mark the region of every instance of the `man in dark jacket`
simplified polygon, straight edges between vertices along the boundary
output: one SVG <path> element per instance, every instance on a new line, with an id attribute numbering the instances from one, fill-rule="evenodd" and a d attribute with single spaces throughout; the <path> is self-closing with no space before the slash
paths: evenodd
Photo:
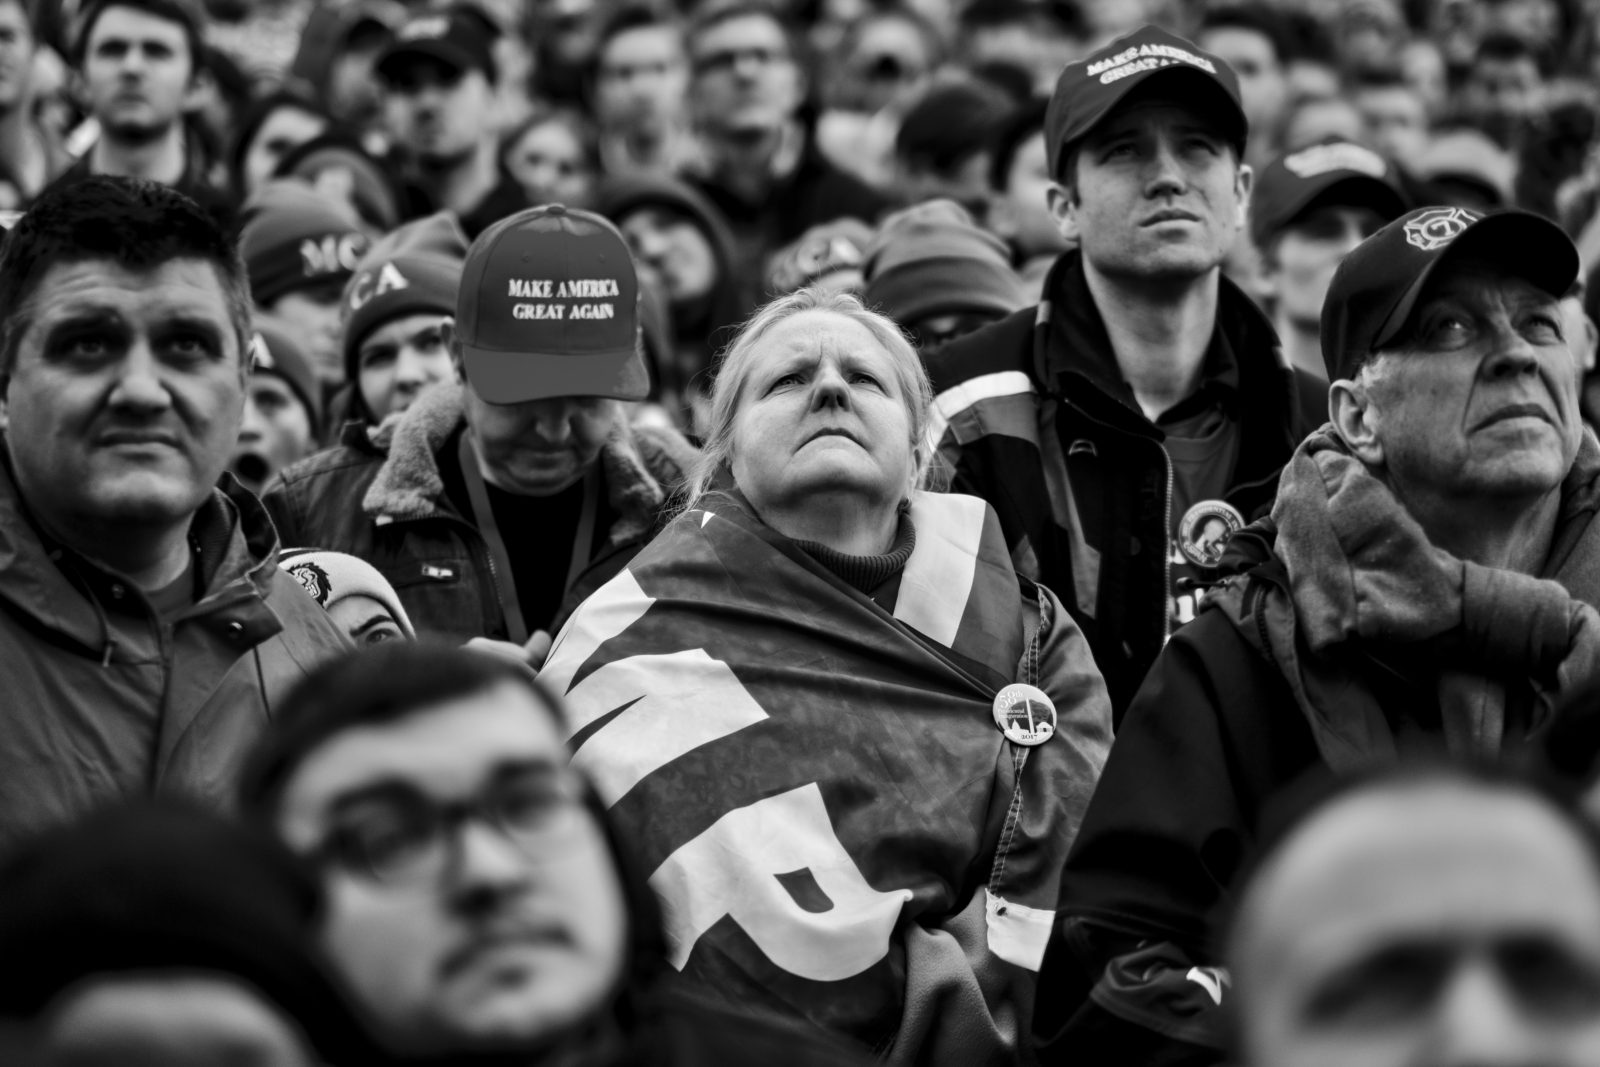
<path id="1" fill-rule="evenodd" d="M 341 446 L 289 468 L 265 501 L 287 543 L 350 553 L 375 565 L 396 589 L 419 634 L 461 641 L 482 637 L 522 645 L 543 630 L 552 632 L 578 602 L 618 571 L 654 531 L 666 502 L 695 453 L 687 441 L 672 431 L 630 429 L 624 402 L 644 399 L 649 384 L 638 340 L 636 274 L 625 242 L 614 226 L 592 213 L 551 205 L 519 213 L 491 227 L 469 249 L 447 341 L 465 386 L 443 383 L 429 388 L 400 418 L 376 429 L 353 426 Z"/>
<path id="2" fill-rule="evenodd" d="M 1331 386 L 1331 423 L 1307 437 L 1285 467 L 1271 516 L 1234 537 L 1223 569 L 1233 574 L 1168 645 L 1130 707 L 1067 865 L 1056 928 L 1042 970 L 1036 1033 L 1058 1050 L 1057 1062 L 1216 1063 L 1222 1054 L 1221 1008 L 1229 995 L 1208 921 L 1229 896 L 1264 804 L 1309 769 L 1343 772 L 1423 752 L 1487 761 L 1518 751 L 1556 722 L 1593 714 L 1589 688 L 1600 673 L 1600 448 L 1577 412 L 1577 367 L 1564 338 L 1559 302 L 1578 273 L 1578 254 L 1559 227 L 1520 211 L 1485 217 L 1459 208 L 1425 208 L 1405 214 L 1360 245 L 1335 272 L 1320 331 Z"/>
<path id="3" fill-rule="evenodd" d="M 0 459 L 0 737 L 0 841 L 124 795 L 160 790 L 186 791 L 218 804 L 231 790 L 238 766 L 284 690 L 348 640 L 276 565 L 278 539 L 260 503 L 223 471 L 241 429 L 251 335 L 246 277 L 234 243 L 197 204 L 168 187 L 135 179 L 94 176 L 46 191 L 10 232 L 0 261 L 0 386 L 4 390 L 6 429 Z"/>
<path id="4" fill-rule="evenodd" d="M 1197 588 L 1215 575 L 1195 541 L 1215 518 L 1234 531 L 1270 503 L 1279 469 L 1299 440 L 1326 416 L 1325 387 L 1287 367 L 1269 322 L 1219 268 L 1243 225 L 1253 175 L 1241 162 L 1247 133 L 1236 77 L 1223 61 L 1166 32 L 1147 26 L 1064 68 L 1047 111 L 1046 139 L 1054 175 L 1049 204 L 1064 237 L 1077 246 L 1050 269 L 1040 303 L 956 341 L 928 362 L 936 393 L 933 443 L 954 471 L 954 489 L 984 497 L 999 513 L 1017 570 L 1057 591 L 1090 641 L 1119 717 L 1173 628 L 1193 617 Z"/>
<path id="5" fill-rule="evenodd" d="M 474 651 L 394 643 L 375 646 L 329 666 L 299 690 L 241 783 L 244 809 L 317 866 L 330 900 L 320 937 L 335 967 L 390 1045 L 442 1065 L 578 1063 L 600 1067 L 689 1067 L 702 1064 L 863 1065 L 867 1059 L 818 1030 L 741 1015 L 666 991 L 670 963 L 654 894 L 616 838 L 594 788 L 569 761 L 563 707 L 522 666 Z"/>

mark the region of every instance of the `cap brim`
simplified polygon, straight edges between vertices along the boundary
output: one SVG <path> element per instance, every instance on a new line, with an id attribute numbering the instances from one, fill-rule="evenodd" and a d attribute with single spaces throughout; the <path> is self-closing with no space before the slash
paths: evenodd
<path id="1" fill-rule="evenodd" d="M 443 39 L 422 39 L 391 44 L 374 66 L 378 76 L 386 80 L 393 80 L 396 73 L 408 63 L 420 58 L 435 60 L 461 72 L 475 69 L 477 65 L 472 57 L 463 49 Z"/>
<path id="2" fill-rule="evenodd" d="M 1463 232 L 1409 285 L 1372 341 L 1371 351 L 1379 351 L 1401 334 L 1430 278 L 1443 266 L 1474 250 L 1484 253 L 1486 258 L 1504 268 L 1506 274 L 1523 278 L 1558 300 L 1564 297 L 1579 275 L 1581 264 L 1574 244 L 1561 228 L 1542 216 L 1516 211 L 1486 216 Z"/>
<path id="3" fill-rule="evenodd" d="M 640 402 L 649 396 L 649 377 L 642 358 L 634 346 L 605 352 L 564 355 L 542 355 L 484 350 L 465 345 L 462 353 L 465 376 L 478 397 L 490 404 L 507 405 L 561 397 L 600 397 Z"/>
<path id="4" fill-rule="evenodd" d="M 1370 207 L 1381 216 L 1385 224 L 1398 218 L 1406 212 L 1408 205 L 1404 194 L 1392 184 L 1368 174 L 1346 172 L 1319 183 L 1308 183 L 1308 187 L 1291 202 L 1283 206 L 1274 218 L 1262 218 L 1251 234 L 1259 246 L 1274 235 L 1290 227 L 1315 207 L 1330 205 L 1341 206 Z"/>

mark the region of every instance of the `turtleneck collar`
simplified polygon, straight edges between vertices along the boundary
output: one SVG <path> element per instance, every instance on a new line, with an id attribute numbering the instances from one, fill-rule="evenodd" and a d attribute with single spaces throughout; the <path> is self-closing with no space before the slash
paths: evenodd
<path id="1" fill-rule="evenodd" d="M 904 568 L 915 546 L 915 529 L 906 504 L 901 504 L 897 531 L 889 551 L 883 554 L 867 555 L 846 555 L 818 542 L 798 540 L 794 543 L 840 579 L 865 595 L 871 595 L 872 591 L 897 574 Z"/>

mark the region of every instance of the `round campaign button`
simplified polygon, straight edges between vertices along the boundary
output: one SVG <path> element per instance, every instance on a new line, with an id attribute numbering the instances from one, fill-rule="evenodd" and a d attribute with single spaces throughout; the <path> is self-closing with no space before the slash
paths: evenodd
<path id="1" fill-rule="evenodd" d="M 1245 525 L 1242 515 L 1232 506 L 1221 500 L 1205 500 L 1194 505 L 1183 515 L 1178 532 L 1178 547 L 1186 559 L 1200 567 L 1215 567 L 1220 561 L 1228 538 Z"/>
<path id="2" fill-rule="evenodd" d="M 1055 733 L 1057 720 L 1056 711 L 1048 695 L 1036 687 L 1015 682 L 1001 690 L 994 699 L 993 712 L 995 721 L 1006 738 L 1014 743 L 1030 747 L 1044 743 Z"/>

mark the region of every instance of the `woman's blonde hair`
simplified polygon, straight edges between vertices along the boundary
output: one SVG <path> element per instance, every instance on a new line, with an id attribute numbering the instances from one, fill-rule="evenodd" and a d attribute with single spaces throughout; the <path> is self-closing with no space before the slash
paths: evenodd
<path id="1" fill-rule="evenodd" d="M 764 352 L 762 342 L 777 325 L 799 314 L 813 311 L 833 313 L 865 327 L 891 356 L 899 388 L 910 414 L 913 475 L 907 491 L 925 486 L 932 456 L 926 438 L 933 389 L 918 353 L 893 320 L 867 309 L 854 293 L 805 287 L 774 300 L 757 311 L 725 350 L 713 384 L 709 428 L 700 457 L 685 484 L 682 503 L 688 507 L 706 491 L 720 469 L 732 463 L 734 425 L 745 384 Z"/>

